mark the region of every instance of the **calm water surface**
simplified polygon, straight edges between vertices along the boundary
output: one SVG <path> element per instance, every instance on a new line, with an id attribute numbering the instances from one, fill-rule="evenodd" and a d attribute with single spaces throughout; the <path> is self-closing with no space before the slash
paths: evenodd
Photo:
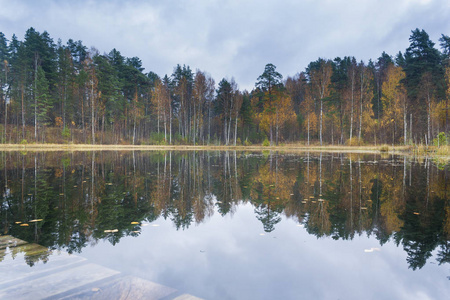
<path id="1" fill-rule="evenodd" d="M 450 299 L 450 180 L 449 167 L 429 160 L 413 160 L 399 156 L 332 154 L 300 154 L 221 152 L 113 152 L 36 153 L 0 152 L 0 219 L 2 234 L 81 256 L 94 263 L 134 276 L 147 279 L 205 299 Z M 42 253 L 19 253 L 14 256 L 34 268 L 44 268 L 58 251 Z M 4 251 L 0 253 L 0 273 L 2 269 L 2 260 L 12 254 Z"/>

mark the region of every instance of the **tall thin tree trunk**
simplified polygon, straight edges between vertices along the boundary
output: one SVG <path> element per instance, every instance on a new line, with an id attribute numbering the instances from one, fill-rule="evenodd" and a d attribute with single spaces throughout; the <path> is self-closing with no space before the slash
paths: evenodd
<path id="1" fill-rule="evenodd" d="M 95 103 L 94 96 L 94 83 L 92 80 L 91 85 L 91 122 L 92 140 L 92 144 L 95 144 L 95 112 L 94 101 Z"/>
<path id="2" fill-rule="evenodd" d="M 310 117 L 308 112 L 308 134 L 307 132 L 308 138 L 308 145 L 310 145 Z"/>
<path id="3" fill-rule="evenodd" d="M 236 116 L 235 121 L 235 127 L 234 142 L 234 146 L 236 146 L 237 138 L 237 130 L 238 116 Z"/>
<path id="4" fill-rule="evenodd" d="M 362 68 L 361 72 L 361 76 L 360 93 L 360 112 L 359 125 L 358 142 L 361 143 L 362 128 L 362 124 L 363 106 L 363 93 L 364 71 Z"/>
<path id="5" fill-rule="evenodd" d="M 25 118 L 24 101 L 24 87 L 22 82 L 21 91 L 21 99 L 22 117 L 22 139 L 25 139 Z"/>
<path id="6" fill-rule="evenodd" d="M 413 143 L 412 136 L 412 127 L 413 129 L 412 124 L 412 113 L 410 113 L 410 141 L 411 145 Z"/>
<path id="7" fill-rule="evenodd" d="M 5 134 L 5 138 L 4 142 L 6 145 L 7 137 L 7 120 L 8 116 L 7 105 L 7 101 L 6 92 L 5 95 L 5 126 L 4 130 Z M 6 86 L 8 81 L 7 72 L 7 62 L 5 59 L 4 63 L 5 69 L 5 86 Z"/>
<path id="8" fill-rule="evenodd" d="M 319 124 L 320 130 L 320 144 L 322 147 L 322 141 L 323 143 L 322 136 L 322 128 L 323 124 L 322 126 L 323 120 L 323 101 L 321 97 L 320 102 L 320 126 Z"/>
<path id="9" fill-rule="evenodd" d="M 35 140 L 37 143 L 37 53 L 35 53 L 35 62 L 34 87 L 34 127 L 34 132 Z"/>
<path id="10" fill-rule="evenodd" d="M 430 97 L 431 96 L 427 95 L 428 103 L 427 120 L 427 134 L 428 142 L 431 143 L 431 102 Z"/>
<path id="11" fill-rule="evenodd" d="M 350 128 L 350 132 L 349 136 L 350 138 L 350 142 L 351 144 L 353 129 L 353 122 L 354 104 L 354 67 L 352 71 L 351 86 L 351 113 Z"/>
<path id="12" fill-rule="evenodd" d="M 406 147 L 407 141 L 407 115 L 406 102 L 404 105 L 404 144 Z"/>

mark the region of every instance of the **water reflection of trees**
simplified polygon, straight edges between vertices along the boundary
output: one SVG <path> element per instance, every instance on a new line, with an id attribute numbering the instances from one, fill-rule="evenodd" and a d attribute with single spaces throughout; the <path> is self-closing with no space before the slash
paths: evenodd
<path id="1" fill-rule="evenodd" d="M 308 233 L 321 237 L 330 237 L 334 239 L 351 239 L 356 235 L 366 234 L 375 236 L 382 245 L 392 239 L 407 252 L 409 265 L 414 269 L 422 267 L 437 248 L 438 263 L 450 262 L 449 188 L 448 167 L 440 170 L 429 161 L 412 161 L 398 157 L 381 158 L 375 155 L 307 154 L 301 156 L 272 153 L 257 154 L 229 152 L 113 152 L 33 153 L 1 152 L 0 178 L 1 196 L 1 224 L 4 234 L 8 234 L 55 249 L 65 249 L 69 252 L 77 252 L 103 238 L 115 245 L 123 236 L 139 236 L 142 222 L 151 222 L 160 217 L 171 220 L 177 229 L 187 229 L 191 224 L 205 221 L 215 213 L 222 215 L 233 214 L 241 203 L 250 203 L 254 208 L 255 215 L 266 232 L 272 232 L 283 217 L 291 218 L 304 225 Z M 15 223 L 43 219 L 26 227 Z"/>

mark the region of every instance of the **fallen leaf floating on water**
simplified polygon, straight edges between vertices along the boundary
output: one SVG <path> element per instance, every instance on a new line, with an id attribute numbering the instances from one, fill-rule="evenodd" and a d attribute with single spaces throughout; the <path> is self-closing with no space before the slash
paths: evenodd
<path id="1" fill-rule="evenodd" d="M 362 207 L 359 209 L 363 210 L 367 210 L 367 207 Z"/>
<path id="2" fill-rule="evenodd" d="M 36 222 L 40 222 L 44 220 L 42 219 L 36 219 L 28 221 L 31 223 Z"/>
<path id="3" fill-rule="evenodd" d="M 159 227 L 161 225 L 157 224 L 152 224 L 151 226 L 155 227 Z"/>
<path id="4" fill-rule="evenodd" d="M 113 183 L 106 183 L 106 185 L 113 185 Z"/>
<path id="5" fill-rule="evenodd" d="M 380 248 L 371 248 L 369 249 L 365 249 L 364 252 L 369 253 L 376 251 L 381 251 Z"/>
<path id="6" fill-rule="evenodd" d="M 294 194 L 290 194 L 290 196 L 294 196 Z"/>
<path id="7" fill-rule="evenodd" d="M 95 292 L 99 292 L 100 290 L 100 288 L 92 288 L 92 291 Z"/>
<path id="8" fill-rule="evenodd" d="M 319 203 L 320 202 L 326 201 L 323 199 L 318 199 Z"/>
<path id="9" fill-rule="evenodd" d="M 130 223 L 133 225 L 138 225 L 140 223 L 138 222 L 134 221 Z"/>
<path id="10" fill-rule="evenodd" d="M 22 223 L 24 224 L 20 224 L 20 226 L 24 227 L 28 227 L 30 225 L 26 223 Z"/>
<path id="11" fill-rule="evenodd" d="M 18 221 L 16 222 L 14 223 L 16 224 L 21 224 L 23 222 Z"/>
<path id="12" fill-rule="evenodd" d="M 62 196 L 65 194 L 63 193 L 58 194 L 61 196 Z"/>
<path id="13" fill-rule="evenodd" d="M 308 198 L 313 199 L 314 199 L 314 196 L 311 196 Z"/>
<path id="14" fill-rule="evenodd" d="M 134 233 L 140 233 L 140 231 L 131 231 Z"/>
<path id="15" fill-rule="evenodd" d="M 118 229 L 115 229 L 111 230 L 104 230 L 105 233 L 114 233 L 118 232 Z"/>
<path id="16" fill-rule="evenodd" d="M 416 212 L 412 213 L 415 215 L 420 215 L 420 213 Z"/>
<path id="17" fill-rule="evenodd" d="M 306 201 L 302 201 L 303 204 L 306 204 L 308 202 Z"/>

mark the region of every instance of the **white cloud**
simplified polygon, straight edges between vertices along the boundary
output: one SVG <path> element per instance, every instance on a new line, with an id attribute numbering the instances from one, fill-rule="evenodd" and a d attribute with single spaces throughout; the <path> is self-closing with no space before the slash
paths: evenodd
<path id="1" fill-rule="evenodd" d="M 115 47 L 124 55 L 140 57 L 147 71 L 153 71 L 161 75 L 170 74 L 177 63 L 190 65 L 193 70 L 197 68 L 210 72 L 217 82 L 223 77 L 235 77 L 241 88 L 252 88 L 257 77 L 263 70 L 266 63 L 273 62 L 284 76 L 303 71 L 309 62 L 319 57 L 354 56 L 359 60 L 375 59 L 384 51 L 392 55 L 405 50 L 412 29 L 424 28 L 436 44 L 441 33 L 450 34 L 450 3 L 446 0 L 405 0 L 401 1 L 375 0 L 361 1 L 357 0 L 287 1 L 201 1 L 197 0 L 148 2 L 140 1 L 4 1 L 0 0 L 0 28 L 9 38 L 14 32 L 21 38 L 28 27 L 34 26 L 38 31 L 47 30 L 55 40 L 61 38 L 64 42 L 71 38 L 82 41 L 87 47 L 94 46 L 102 52 L 108 52 Z"/>

